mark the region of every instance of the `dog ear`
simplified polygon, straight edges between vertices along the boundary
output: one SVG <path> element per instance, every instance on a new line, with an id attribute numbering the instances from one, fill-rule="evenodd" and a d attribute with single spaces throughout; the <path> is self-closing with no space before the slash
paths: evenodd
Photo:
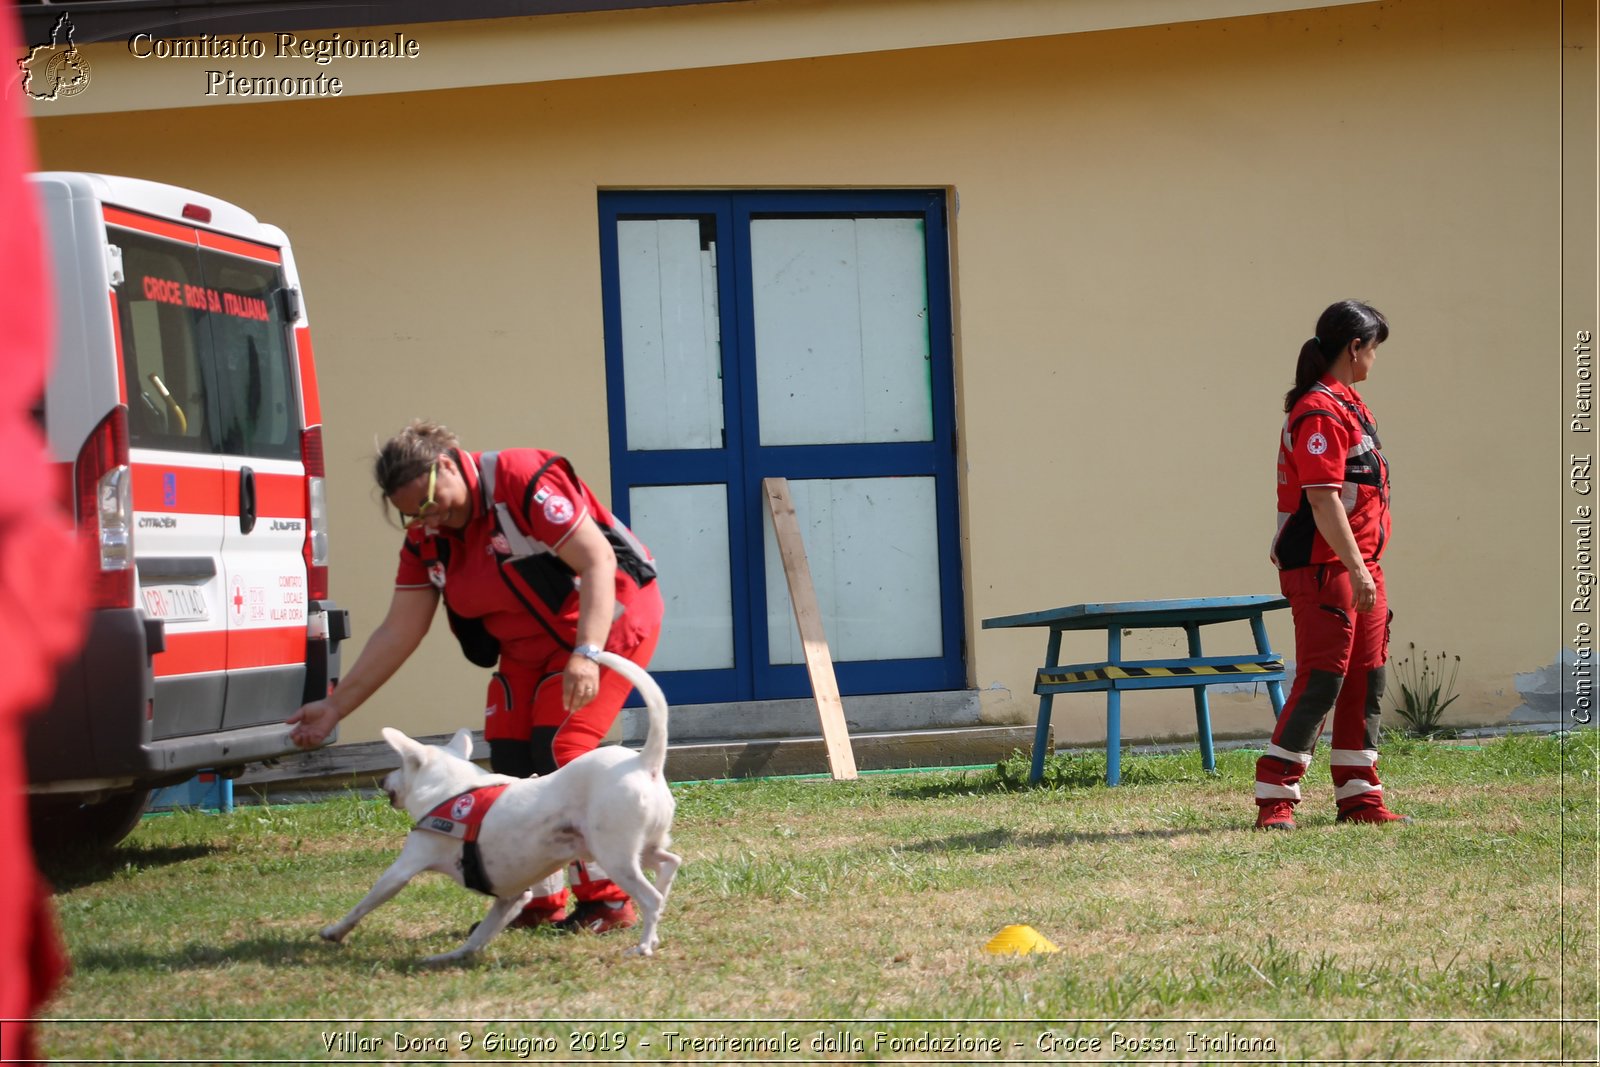
<path id="1" fill-rule="evenodd" d="M 446 751 L 464 760 L 471 761 L 474 745 L 471 730 L 465 728 L 460 728 L 451 740 L 445 747 Z"/>
<path id="2" fill-rule="evenodd" d="M 400 731 L 390 727 L 384 727 L 381 732 L 384 739 L 401 757 L 403 765 L 409 770 L 414 770 L 427 760 L 429 754 L 428 746 L 422 745 Z"/>

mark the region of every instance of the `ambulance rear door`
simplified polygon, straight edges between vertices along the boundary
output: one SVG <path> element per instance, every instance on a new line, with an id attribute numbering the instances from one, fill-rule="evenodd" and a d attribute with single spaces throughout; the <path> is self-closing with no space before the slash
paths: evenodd
<path id="1" fill-rule="evenodd" d="M 201 229 L 199 257 L 213 311 L 209 318 L 219 392 L 221 473 L 225 506 L 222 534 L 222 564 L 228 635 L 227 658 L 228 686 L 222 725 L 228 729 L 281 721 L 302 703 L 306 686 L 308 588 L 305 550 L 308 516 L 307 473 L 302 457 L 302 409 L 292 331 L 298 311 L 298 292 L 282 249 L 259 240 Z"/>
<path id="2" fill-rule="evenodd" d="M 155 740 L 215 731 L 220 727 L 226 691 L 228 616 L 222 555 L 227 501 L 218 430 L 221 413 L 200 252 L 195 228 L 108 204 L 103 212 L 112 258 L 121 262 L 124 279 L 114 290 L 115 328 L 127 401 L 138 603 L 148 617 L 164 623 L 164 649 L 151 658 L 155 680 L 150 736 Z"/>

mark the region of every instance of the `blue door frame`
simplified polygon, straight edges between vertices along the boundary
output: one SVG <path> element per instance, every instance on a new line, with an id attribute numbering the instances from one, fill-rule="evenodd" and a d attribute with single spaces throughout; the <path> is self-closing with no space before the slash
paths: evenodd
<path id="1" fill-rule="evenodd" d="M 791 480 L 879 477 L 931 477 L 935 479 L 942 655 L 927 659 L 834 662 L 841 694 L 958 690 L 966 685 L 964 615 L 956 475 L 956 437 L 946 198 L 944 191 L 719 192 L 602 193 L 598 199 L 613 509 L 625 522 L 630 520 L 629 491 L 635 487 L 723 483 L 727 487 L 733 628 L 734 668 L 660 672 L 661 682 L 671 701 L 681 704 L 802 697 L 811 693 L 805 666 L 769 664 L 762 478 L 782 476 Z M 933 436 L 929 442 L 777 446 L 760 445 L 749 234 L 751 218 L 838 217 L 918 217 L 924 223 Z M 617 226 L 620 219 L 714 218 L 718 245 L 716 265 L 725 443 L 721 449 L 629 451 L 625 410 Z M 662 582 L 693 580 L 667 571 Z"/>

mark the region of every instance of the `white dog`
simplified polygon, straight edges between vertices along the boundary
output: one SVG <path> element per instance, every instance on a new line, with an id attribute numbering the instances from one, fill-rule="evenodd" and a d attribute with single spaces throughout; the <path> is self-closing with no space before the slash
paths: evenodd
<path id="1" fill-rule="evenodd" d="M 463 728 L 445 747 L 424 746 L 391 727 L 383 730 L 384 739 L 399 752 L 403 763 L 383 781 L 392 804 L 416 820 L 400 854 L 367 895 L 343 919 L 320 930 L 321 937 L 338 943 L 370 911 L 392 898 L 411 878 L 424 871 L 438 871 L 494 897 L 485 917 L 458 949 L 425 959 L 429 963 L 449 962 L 473 955 L 510 923 L 532 897 L 532 887 L 575 860 L 597 863 L 637 904 L 641 917 L 639 942 L 627 954 L 651 955 L 659 943 L 656 927 L 681 858 L 667 850 L 675 803 L 663 776 L 667 739 L 667 706 L 661 690 L 646 671 L 621 656 L 601 651 L 597 661 L 627 677 L 643 696 L 648 708 L 648 736 L 639 752 L 611 745 L 586 753 L 548 776 L 522 779 L 488 773 L 469 761 L 471 733 Z M 470 815 L 487 801 L 472 792 L 483 787 L 502 790 L 476 825 Z M 643 875 L 646 867 L 656 872 L 654 886 Z"/>

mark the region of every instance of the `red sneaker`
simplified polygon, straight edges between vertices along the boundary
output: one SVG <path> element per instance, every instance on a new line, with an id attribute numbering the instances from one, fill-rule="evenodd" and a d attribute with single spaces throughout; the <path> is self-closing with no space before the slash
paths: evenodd
<path id="1" fill-rule="evenodd" d="M 631 900 L 617 901 L 578 901 L 570 915 L 555 924 L 557 929 L 566 932 L 585 932 L 600 934 L 616 929 L 631 927 L 637 923 L 637 913 Z"/>
<path id="2" fill-rule="evenodd" d="M 1413 822 L 1412 817 L 1393 812 L 1381 803 L 1376 805 L 1364 805 L 1337 812 L 1336 823 L 1367 823 L 1371 824 L 1408 823 Z"/>
<path id="3" fill-rule="evenodd" d="M 1294 802 L 1283 799 L 1258 802 L 1258 817 L 1254 828 L 1258 830 L 1279 830 L 1283 831 L 1294 830 L 1296 826 L 1293 813 Z"/>

